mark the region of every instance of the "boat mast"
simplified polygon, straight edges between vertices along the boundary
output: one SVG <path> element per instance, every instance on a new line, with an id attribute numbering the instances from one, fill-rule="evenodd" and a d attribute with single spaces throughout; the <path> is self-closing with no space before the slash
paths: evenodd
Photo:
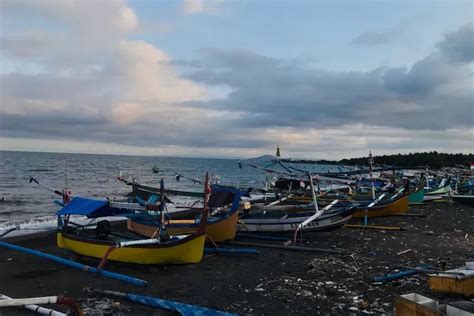
<path id="1" fill-rule="evenodd" d="M 308 173 L 308 174 L 310 185 L 311 190 L 312 194 L 313 202 L 315 206 L 315 213 L 318 213 L 319 211 L 317 202 L 316 195 L 314 188 L 313 181 L 311 173 Z"/>
<path id="2" fill-rule="evenodd" d="M 368 159 L 369 165 L 369 172 L 371 183 L 371 187 L 372 199 L 375 199 L 375 191 L 373 175 L 372 171 L 373 167 L 373 165 L 374 161 L 370 150 L 369 153 L 369 161 Z"/>
<path id="3" fill-rule="evenodd" d="M 164 182 L 163 177 L 160 181 L 160 196 L 159 215 L 159 219 L 160 217 L 159 224 L 159 231 L 160 231 L 159 236 L 160 242 L 163 236 L 164 238 L 165 233 L 164 228 L 164 217 L 165 205 L 164 186 Z"/>

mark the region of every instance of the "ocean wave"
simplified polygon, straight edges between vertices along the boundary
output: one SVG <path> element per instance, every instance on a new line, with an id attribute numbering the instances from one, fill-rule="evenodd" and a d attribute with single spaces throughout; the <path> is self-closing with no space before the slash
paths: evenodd
<path id="1" fill-rule="evenodd" d="M 19 206 L 25 205 L 31 203 L 30 201 L 20 200 L 9 200 L 8 198 L 6 199 L 3 197 L 1 197 L 0 200 L 0 205 L 18 206 Z"/>
<path id="2" fill-rule="evenodd" d="M 36 169 L 29 169 L 30 172 L 48 172 L 55 171 L 54 169 L 42 168 L 38 168 Z"/>
<path id="3" fill-rule="evenodd" d="M 57 229 L 57 216 L 42 216 L 26 220 L 18 220 L 3 222 L 0 221 L 0 235 L 7 230 L 12 228 L 19 227 L 18 230 L 8 234 L 7 237 L 11 237 L 24 235 L 28 235 L 36 232 L 43 231 L 53 231 Z M 72 216 L 70 220 L 80 225 L 85 225 L 94 224 L 97 219 L 87 219 L 83 217 L 79 216 Z M 115 221 L 124 220 L 124 217 L 102 217 L 101 220 L 105 219 L 111 221 Z"/>
<path id="4" fill-rule="evenodd" d="M 43 229 L 57 225 L 57 216 L 42 216 L 26 220 L 12 220 L 5 223 L 0 224 L 0 231 L 8 229 L 19 226 L 21 230 L 22 229 Z"/>

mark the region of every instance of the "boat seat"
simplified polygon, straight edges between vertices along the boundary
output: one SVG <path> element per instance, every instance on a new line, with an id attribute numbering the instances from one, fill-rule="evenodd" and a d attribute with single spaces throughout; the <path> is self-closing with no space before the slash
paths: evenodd
<path id="1" fill-rule="evenodd" d="M 166 223 L 166 225 L 175 224 L 194 224 L 197 222 L 194 220 L 168 220 Z"/>

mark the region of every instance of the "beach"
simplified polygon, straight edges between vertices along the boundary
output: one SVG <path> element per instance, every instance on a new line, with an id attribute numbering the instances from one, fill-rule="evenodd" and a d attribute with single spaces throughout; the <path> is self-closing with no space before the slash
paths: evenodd
<path id="1" fill-rule="evenodd" d="M 375 314 L 393 313 L 394 302 L 398 295 L 414 292 L 444 301 L 457 298 L 429 291 L 426 275 L 420 274 L 384 283 L 372 282 L 371 277 L 385 274 L 401 267 L 415 267 L 426 263 L 437 269 L 450 269 L 463 266 L 468 259 L 474 255 L 474 208 L 446 202 L 410 206 L 409 214 L 422 215 L 424 217 L 391 217 L 370 219 L 368 224 L 403 228 L 403 230 L 357 229 L 342 228 L 334 231 L 314 234 L 305 232 L 303 246 L 345 250 L 343 255 L 324 254 L 259 248 L 259 255 L 242 255 L 230 254 L 206 255 L 199 264 L 164 266 L 144 266 L 124 264 L 109 261 L 104 269 L 144 279 L 150 284 L 146 289 L 73 269 L 41 258 L 5 249 L 0 250 L 0 293 L 16 298 L 61 295 L 75 299 L 91 315 L 107 315 L 134 314 L 163 315 L 167 313 L 116 298 L 106 299 L 87 293 L 86 288 L 92 288 L 142 294 L 244 315 L 339 315 L 362 314 L 362 310 Z M 97 266 L 99 260 L 79 256 L 56 247 L 54 234 L 50 233 L 10 240 L 16 244 L 74 260 L 90 266 Z M 0 315 L 27 315 L 31 312 L 19 309 L 0 310 Z M 350 222 L 357 224 L 358 220 L 354 219 Z M 263 242 L 245 239 L 244 241 Z"/>

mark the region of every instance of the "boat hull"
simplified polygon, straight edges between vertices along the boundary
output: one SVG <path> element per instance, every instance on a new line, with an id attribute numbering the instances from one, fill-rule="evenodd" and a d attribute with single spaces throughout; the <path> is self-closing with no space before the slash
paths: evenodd
<path id="1" fill-rule="evenodd" d="M 423 203 L 424 199 L 424 189 L 421 189 L 414 192 L 409 195 L 409 204 L 419 204 Z"/>
<path id="2" fill-rule="evenodd" d="M 237 231 L 238 212 L 234 212 L 229 216 L 223 219 L 219 219 L 214 222 L 210 219 L 206 226 L 206 235 L 215 241 L 225 241 L 234 239 Z M 199 224 L 192 220 L 170 220 L 165 224 L 167 232 L 172 235 L 181 234 L 192 233 L 196 232 Z M 151 237 L 156 231 L 156 225 L 150 222 L 133 219 L 128 219 L 127 224 L 127 229 L 142 236 Z"/>
<path id="3" fill-rule="evenodd" d="M 453 199 L 454 203 L 455 202 L 468 205 L 473 205 L 474 207 L 474 195 L 454 195 L 450 197 Z"/>
<path id="4" fill-rule="evenodd" d="M 381 205 L 376 205 L 369 209 L 365 208 L 357 209 L 354 213 L 353 217 L 359 218 L 363 218 L 366 214 L 367 209 L 367 217 L 373 218 L 374 217 L 380 217 L 396 215 L 400 214 L 404 214 L 408 211 L 409 203 L 409 196 L 404 196 L 390 203 L 385 204 Z"/>
<path id="5" fill-rule="evenodd" d="M 315 213 L 305 214 L 305 216 L 302 214 L 294 217 L 284 216 L 277 218 L 252 218 L 251 215 L 248 217 L 242 217 L 239 222 L 238 230 L 244 232 L 256 232 L 279 233 L 287 233 L 294 232 L 298 225 Z M 304 232 L 313 232 L 333 230 L 343 226 L 351 219 L 354 211 L 353 208 L 339 212 L 334 212 L 325 214 L 311 222 L 301 230 Z"/>
<path id="6" fill-rule="evenodd" d="M 176 242 L 148 245 L 141 245 L 119 248 L 111 252 L 108 260 L 130 263 L 143 264 L 147 265 L 152 264 L 176 264 L 195 263 L 200 262 L 203 256 L 205 237 L 204 233 L 196 236 L 188 236 Z M 69 250 L 78 254 L 96 258 L 103 258 L 107 251 L 114 242 L 110 241 L 92 240 L 66 234 L 60 232 L 57 235 L 57 243 L 58 247 Z"/>
<path id="7" fill-rule="evenodd" d="M 450 184 L 447 185 L 443 187 L 427 191 L 425 191 L 425 195 L 441 195 L 449 193 L 452 189 Z"/>

